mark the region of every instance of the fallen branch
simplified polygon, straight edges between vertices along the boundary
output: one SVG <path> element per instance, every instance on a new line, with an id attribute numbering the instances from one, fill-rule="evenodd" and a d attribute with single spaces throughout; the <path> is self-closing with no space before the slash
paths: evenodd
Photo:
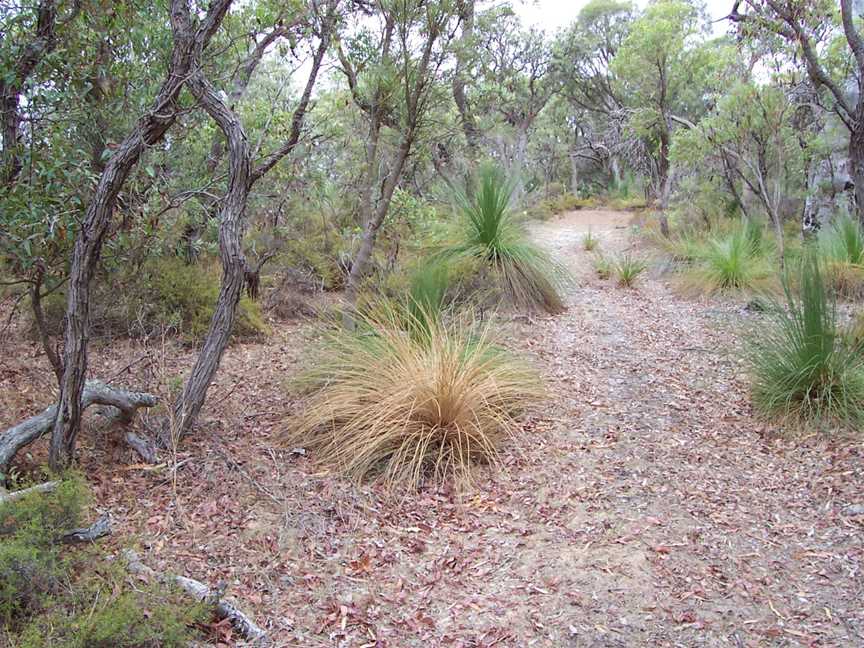
<path id="1" fill-rule="evenodd" d="M 60 483 L 59 481 L 52 481 L 43 483 L 27 488 L 11 492 L 0 491 L 0 505 L 11 503 L 23 498 L 32 493 L 40 493 L 49 492 L 55 490 Z"/>
<path id="2" fill-rule="evenodd" d="M 111 534 L 110 517 L 106 514 L 102 514 L 90 527 L 76 529 L 66 532 L 60 537 L 60 542 L 67 544 L 73 544 L 93 542 L 97 539 Z"/>
<path id="3" fill-rule="evenodd" d="M 249 617 L 233 605 L 222 598 L 223 593 L 222 588 L 211 588 L 198 580 L 176 575 L 161 575 L 141 562 L 136 552 L 129 550 L 124 550 L 123 556 L 127 562 L 127 569 L 131 573 L 149 578 L 154 578 L 160 581 L 175 584 L 197 600 L 213 605 L 217 614 L 220 619 L 228 619 L 231 623 L 233 628 L 254 645 L 262 647 L 271 645 L 265 631 L 254 623 Z"/>
<path id="4" fill-rule="evenodd" d="M 114 408 L 118 411 L 117 420 L 125 425 L 131 422 L 137 410 L 142 407 L 154 407 L 158 399 L 151 394 L 127 391 L 111 387 L 99 381 L 92 380 L 86 382 L 82 397 L 82 410 L 93 404 L 105 405 Z M 35 441 L 52 428 L 57 412 L 57 404 L 47 408 L 42 412 L 4 431 L 0 436 L 0 473 L 4 470 L 20 449 Z"/>

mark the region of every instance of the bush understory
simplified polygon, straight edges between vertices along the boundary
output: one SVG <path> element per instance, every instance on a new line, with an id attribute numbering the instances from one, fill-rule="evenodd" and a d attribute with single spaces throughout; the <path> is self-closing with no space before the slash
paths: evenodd
<path id="1" fill-rule="evenodd" d="M 838 295 L 850 299 L 859 299 L 864 296 L 864 231 L 859 223 L 849 215 L 841 215 L 828 227 L 821 232 L 817 243 L 820 255 L 825 261 L 827 279 Z"/>
<path id="2" fill-rule="evenodd" d="M 176 256 L 151 258 L 137 269 L 107 274 L 102 281 L 94 282 L 94 297 L 92 301 L 91 326 L 94 335 L 102 337 L 146 337 L 166 331 L 179 335 L 189 342 L 199 341 L 207 333 L 221 287 L 219 269 L 214 263 L 204 260 L 191 264 Z M 249 339 L 268 334 L 269 329 L 258 304 L 244 294 L 238 306 L 233 335 L 235 340 Z M 42 301 L 49 332 L 61 336 L 66 305 L 65 292 L 57 291 Z"/>
<path id="3" fill-rule="evenodd" d="M 83 525 L 83 512 L 87 496 L 80 478 L 71 477 L 63 480 L 55 492 L 30 494 L 20 500 L 0 505 L 0 644 L 12 648 L 138 648 L 185 647 L 200 634 L 194 627 L 208 619 L 203 606 L 189 604 L 182 594 L 154 584 L 137 583 L 133 589 L 128 583 L 123 565 L 100 557 L 96 547 L 70 547 L 57 542 L 62 533 Z"/>
<path id="4" fill-rule="evenodd" d="M 754 333 L 748 341 L 746 358 L 750 368 L 753 404 L 764 415 L 776 416 L 790 423 L 858 428 L 864 420 L 864 356 L 861 345 L 838 326 L 835 299 L 826 284 L 818 257 L 810 256 L 803 261 L 796 279 L 797 295 L 792 290 L 790 277 L 784 280 L 786 304 L 774 304 L 769 310 L 770 321 Z"/>
<path id="5" fill-rule="evenodd" d="M 450 479 L 462 485 L 472 482 L 477 465 L 498 463 L 500 448 L 520 430 L 518 415 L 543 395 L 537 374 L 494 342 L 490 324 L 476 324 L 468 317 L 456 317 L 445 324 L 443 315 L 422 304 L 384 307 L 359 317 L 354 331 L 339 328 L 328 333 L 310 379 L 316 389 L 292 424 L 287 442 L 309 448 L 319 463 L 357 479 L 373 479 L 414 490 L 426 482 L 441 483 Z"/>

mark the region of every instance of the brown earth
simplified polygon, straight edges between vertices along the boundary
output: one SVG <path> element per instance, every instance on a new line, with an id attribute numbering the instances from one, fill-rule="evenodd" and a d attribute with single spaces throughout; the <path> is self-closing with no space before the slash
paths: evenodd
<path id="1" fill-rule="evenodd" d="M 815 436 L 790 440 L 752 415 L 736 346 L 736 331 L 760 318 L 733 302 L 682 300 L 655 269 L 632 291 L 593 277 L 590 255 L 581 249 L 581 238 L 590 228 L 607 254 L 640 247 L 628 228 L 631 214 L 582 210 L 533 227 L 536 238 L 572 267 L 575 282 L 565 315 L 504 318 L 501 325 L 514 344 L 533 358 L 546 376 L 551 399 L 525 421 L 525 433 L 503 472 L 490 475 L 467 494 L 429 491 L 400 498 L 317 471 L 309 458 L 279 447 L 276 439 L 295 406 L 289 385 L 314 334 L 303 325 L 279 325 L 268 343 L 232 346 L 212 390 L 202 430 L 157 468 L 141 466 L 110 430 L 96 429 L 82 441 L 83 469 L 94 487 L 97 509 L 110 511 L 119 530 L 106 544 L 107 551 L 134 541 L 148 564 L 213 582 L 223 580 L 254 618 L 268 626 L 277 645 L 357 647 L 612 646 L 864 646 L 864 518 L 849 506 L 864 504 L 864 450 L 860 441 L 829 442 Z M 152 342 L 146 345 L 121 342 L 95 351 L 93 375 L 109 377 L 136 360 L 115 382 L 157 390 L 191 365 L 192 350 Z M 19 336 L 0 355 L 0 425 L 14 422 L 47 403 L 50 378 L 34 345 Z M 43 450 L 36 449 L 27 463 L 39 464 Z"/>

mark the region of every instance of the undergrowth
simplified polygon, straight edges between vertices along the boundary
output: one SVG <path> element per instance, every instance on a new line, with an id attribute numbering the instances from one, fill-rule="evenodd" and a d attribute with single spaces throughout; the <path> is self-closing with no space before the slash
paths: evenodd
<path id="1" fill-rule="evenodd" d="M 55 491 L 47 493 L 34 492 L 16 501 L 0 505 L 0 645 L 16 648 L 129 648 L 186 647 L 198 634 L 194 626 L 206 619 L 206 611 L 202 605 L 190 605 L 182 594 L 155 584 L 128 585 L 123 566 L 116 561 L 109 562 L 100 556 L 96 547 L 70 547 L 59 543 L 62 533 L 83 525 L 87 492 L 80 477 L 70 476 L 61 481 Z"/>
<path id="2" fill-rule="evenodd" d="M 319 463 L 359 480 L 372 478 L 400 488 L 415 489 L 428 479 L 436 484 L 452 478 L 461 485 L 473 481 L 477 464 L 497 464 L 502 444 L 519 432 L 518 415 L 543 395 L 537 374 L 494 342 L 490 324 L 477 324 L 463 317 L 447 323 L 418 304 L 422 321 L 409 319 L 406 327 L 405 310 L 385 307 L 359 317 L 355 331 L 336 329 L 328 333 L 316 366 L 309 378 L 316 390 L 292 424 L 287 441 L 310 449 Z"/>
<path id="3" fill-rule="evenodd" d="M 477 186 L 472 194 L 459 197 L 460 210 L 458 223 L 451 233 L 450 242 L 444 245 L 439 255 L 439 260 L 448 263 L 472 260 L 480 263 L 489 274 L 489 279 L 515 304 L 528 308 L 538 307 L 551 313 L 561 313 L 565 307 L 559 291 L 568 281 L 568 273 L 541 248 L 530 241 L 527 231 L 511 209 L 512 187 L 501 171 L 493 167 L 482 167 L 479 173 Z"/>
<path id="4" fill-rule="evenodd" d="M 774 304 L 770 311 L 770 322 L 754 334 L 748 342 L 746 357 L 750 367 L 753 403 L 759 412 L 797 423 L 837 423 L 855 428 L 864 422 L 864 359 L 860 345 L 849 338 L 838 326 L 835 299 L 826 285 L 820 263 L 816 257 L 809 256 L 802 262 L 796 282 L 798 294 L 792 293 L 790 277 L 784 278 L 785 304 Z"/>

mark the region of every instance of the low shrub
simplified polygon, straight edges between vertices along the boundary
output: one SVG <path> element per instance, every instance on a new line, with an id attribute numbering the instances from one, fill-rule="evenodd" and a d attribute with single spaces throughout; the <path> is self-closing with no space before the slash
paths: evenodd
<path id="1" fill-rule="evenodd" d="M 843 297 L 854 299 L 864 296 L 864 231 L 858 221 L 846 214 L 836 218 L 829 228 L 825 229 L 819 237 L 818 246 L 826 268 L 826 275 L 835 291 Z"/>
<path id="2" fill-rule="evenodd" d="M 440 319 L 427 315 L 407 332 L 403 314 L 384 308 L 358 318 L 356 331 L 336 329 L 327 335 L 320 359 L 310 378 L 318 388 L 292 423 L 287 442 L 309 448 L 319 463 L 358 479 L 377 478 L 390 485 L 415 489 L 426 479 L 439 483 L 451 477 L 461 484 L 471 481 L 476 464 L 497 464 L 501 445 L 519 431 L 517 416 L 543 395 L 537 374 L 493 342 L 490 325 L 477 327 L 461 320 L 446 327 Z"/>
<path id="3" fill-rule="evenodd" d="M 819 261 L 809 256 L 801 265 L 797 280 L 798 296 L 793 293 L 788 276 L 784 281 L 786 304 L 773 304 L 770 323 L 756 332 L 748 341 L 746 358 L 750 367 L 752 396 L 755 408 L 764 414 L 800 422 L 836 422 L 858 427 L 864 420 L 864 359 L 860 345 L 850 342 L 838 327 L 835 300 L 826 287 Z"/>
<path id="4" fill-rule="evenodd" d="M 140 269 L 112 274 L 93 284 L 95 294 L 91 306 L 91 321 L 94 334 L 98 336 L 146 336 L 166 328 L 172 329 L 191 342 L 199 341 L 207 332 L 219 293 L 219 270 L 204 261 L 189 265 L 179 257 L 167 256 L 148 260 Z M 258 304 L 244 295 L 239 303 L 234 329 L 234 339 L 246 339 L 268 334 L 269 329 Z M 61 335 L 66 305 L 66 294 L 59 290 L 44 300 L 43 305 L 50 334 Z"/>
<path id="5" fill-rule="evenodd" d="M 128 587 L 121 565 L 102 560 L 92 548 L 72 548 L 58 543 L 62 533 L 81 526 L 87 495 L 82 479 L 72 476 L 62 480 L 55 492 L 32 493 L 16 501 L 0 505 L 0 644 L 25 648 L 55 647 L 60 648 L 145 648 L 186 646 L 197 634 L 191 627 L 206 618 L 204 606 L 190 605 L 179 593 L 154 585 Z"/>
<path id="6" fill-rule="evenodd" d="M 709 239 L 704 246 L 696 246 L 694 251 L 696 263 L 686 271 L 684 282 L 687 287 L 696 292 L 709 294 L 719 292 L 742 291 L 751 291 L 768 288 L 773 271 L 767 247 L 762 235 L 762 230 L 758 226 L 738 227 L 724 236 Z"/>
<path id="7" fill-rule="evenodd" d="M 583 235 L 581 240 L 582 246 L 584 250 L 589 252 L 594 251 L 598 248 L 599 244 L 599 238 L 593 235 L 593 233 L 589 230 L 587 233 Z"/>
<path id="8" fill-rule="evenodd" d="M 567 272 L 542 249 L 531 242 L 527 232 L 511 210 L 512 187 L 503 174 L 494 167 L 483 167 L 480 171 L 476 189 L 472 195 L 460 197 L 460 218 L 450 234 L 451 241 L 444 245 L 438 256 L 438 260 L 447 263 L 459 263 L 467 260 L 479 262 L 488 270 L 488 277 L 513 303 L 528 308 L 539 307 L 551 313 L 561 313 L 565 307 L 559 291 L 568 281 Z"/>
<path id="9" fill-rule="evenodd" d="M 606 280 L 610 278 L 614 269 L 614 262 L 599 253 L 594 259 L 594 267 L 598 277 L 603 280 Z"/>
<path id="10" fill-rule="evenodd" d="M 647 269 L 647 265 L 644 260 L 625 254 L 616 259 L 612 264 L 612 270 L 616 276 L 617 284 L 622 287 L 629 288 L 635 287 L 636 282 L 639 276 Z"/>

